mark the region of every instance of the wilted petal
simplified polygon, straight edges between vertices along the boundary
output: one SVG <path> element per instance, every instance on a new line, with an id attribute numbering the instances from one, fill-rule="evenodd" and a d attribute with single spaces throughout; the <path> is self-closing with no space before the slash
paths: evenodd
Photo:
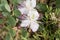
<path id="1" fill-rule="evenodd" d="M 30 23 L 30 21 L 28 20 L 23 20 L 21 24 L 21 27 L 27 27 Z"/>
<path id="2" fill-rule="evenodd" d="M 25 1 L 21 2 L 23 3 L 19 3 L 18 8 L 22 8 L 25 7 Z"/>
<path id="3" fill-rule="evenodd" d="M 38 30 L 39 26 L 39 24 L 35 22 L 31 22 L 30 28 L 31 28 L 33 32 L 36 32 Z"/>
<path id="4" fill-rule="evenodd" d="M 26 20 L 27 18 L 27 14 L 23 14 L 18 17 L 20 20 Z"/>

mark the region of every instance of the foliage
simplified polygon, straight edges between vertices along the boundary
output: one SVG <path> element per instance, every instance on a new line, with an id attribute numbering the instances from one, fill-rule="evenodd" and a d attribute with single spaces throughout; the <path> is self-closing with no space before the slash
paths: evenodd
<path id="1" fill-rule="evenodd" d="M 52 3 L 52 6 L 51 4 L 50 6 L 51 3 L 50 3 L 52 0 L 48 1 L 46 0 L 48 2 L 46 3 L 42 3 L 37 0 L 37 6 L 35 7 L 38 11 L 40 15 L 40 17 L 38 21 L 40 22 L 38 22 L 39 24 L 39 30 L 38 28 L 37 32 L 32 32 L 31 29 L 27 28 L 21 28 L 20 24 L 21 22 L 20 18 L 19 17 L 21 16 L 21 12 L 19 11 L 17 7 L 18 7 L 19 3 L 20 3 L 24 0 L 0 0 L 0 40 L 60 40 L 60 0 L 55 0 L 57 1 L 53 0 L 55 2 L 57 3 L 55 4 Z M 55 5 L 57 6 L 54 6 Z"/>

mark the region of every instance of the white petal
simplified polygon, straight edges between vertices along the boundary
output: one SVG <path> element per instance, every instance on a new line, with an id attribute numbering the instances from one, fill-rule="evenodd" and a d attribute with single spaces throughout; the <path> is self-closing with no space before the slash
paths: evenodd
<path id="1" fill-rule="evenodd" d="M 36 0 L 26 0 L 26 6 L 29 7 L 34 8 L 36 5 Z"/>
<path id="2" fill-rule="evenodd" d="M 29 16 L 31 20 L 37 20 L 39 18 L 39 14 L 38 14 L 37 10 L 33 9 L 31 11 L 30 9 L 28 16 Z"/>
<path id="3" fill-rule="evenodd" d="M 23 20 L 21 24 L 21 27 L 27 27 L 30 23 L 30 21 L 28 20 Z"/>
<path id="4" fill-rule="evenodd" d="M 36 7 L 36 0 L 31 0 L 31 5 L 33 8 Z"/>
<path id="5" fill-rule="evenodd" d="M 28 11 L 25 7 L 23 8 L 18 8 L 18 9 L 21 13 L 22 14 L 27 14 L 28 12 Z"/>
<path id="6" fill-rule="evenodd" d="M 30 0 L 26 0 L 26 7 L 30 7 Z"/>
<path id="7" fill-rule="evenodd" d="M 39 24 L 35 22 L 31 22 L 30 28 L 31 28 L 33 32 L 36 32 L 38 30 L 39 26 Z"/>

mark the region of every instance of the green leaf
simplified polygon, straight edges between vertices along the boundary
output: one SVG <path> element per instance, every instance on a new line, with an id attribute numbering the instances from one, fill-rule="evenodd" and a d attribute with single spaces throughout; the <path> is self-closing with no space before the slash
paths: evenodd
<path id="1" fill-rule="evenodd" d="M 20 12 L 19 10 L 15 9 L 14 11 L 14 15 L 17 17 L 19 17 L 21 13 Z"/>
<path id="2" fill-rule="evenodd" d="M 11 2 L 15 5 L 21 2 L 23 0 L 11 0 Z"/>
<path id="3" fill-rule="evenodd" d="M 56 8 L 60 8 L 60 0 L 56 0 Z"/>
<path id="4" fill-rule="evenodd" d="M 56 38 L 56 40 L 59 40 L 59 38 Z"/>
<path id="5" fill-rule="evenodd" d="M 15 4 L 17 3 L 17 0 L 11 0 L 12 3 Z"/>
<path id="6" fill-rule="evenodd" d="M 9 34 L 7 34 L 5 38 L 5 40 L 11 40 L 11 38 Z"/>
<path id="7" fill-rule="evenodd" d="M 11 13 L 6 12 L 2 12 L 2 13 L 4 17 L 8 17 L 10 14 Z"/>
<path id="8" fill-rule="evenodd" d="M 47 11 L 47 6 L 44 4 L 42 4 L 38 3 L 36 7 L 39 11 L 43 11 L 43 12 Z"/>
<path id="9" fill-rule="evenodd" d="M 10 29 L 9 32 L 12 37 L 14 37 L 16 33 L 17 32 L 12 29 Z"/>
<path id="10" fill-rule="evenodd" d="M 5 7 L 8 12 L 11 12 L 10 7 L 6 2 Z"/>
<path id="11" fill-rule="evenodd" d="M 4 11 L 7 10 L 5 11 L 11 12 L 10 7 L 8 4 L 7 0 L 1 0 L 1 6 L 2 4 L 1 8 L 5 10 L 2 10 Z"/>
<path id="12" fill-rule="evenodd" d="M 1 9 L 2 5 L 1 3 L 0 6 L 0 11 L 2 11 L 2 7 Z"/>
<path id="13" fill-rule="evenodd" d="M 7 25 L 11 27 L 14 27 L 16 24 L 16 20 L 11 16 L 10 15 L 7 19 Z"/>
<path id="14" fill-rule="evenodd" d="M 40 24 L 38 31 L 42 32 L 43 31 L 46 29 L 44 27 L 43 24 Z"/>
<path id="15" fill-rule="evenodd" d="M 0 24 L 1 24 L 5 21 L 3 19 L 0 19 Z"/>
<path id="16" fill-rule="evenodd" d="M 22 36 L 25 37 L 27 36 L 27 30 L 23 29 L 21 31 Z"/>
<path id="17" fill-rule="evenodd" d="M 0 9 L 1 9 L 1 11 L 9 11 L 6 9 L 8 6 L 5 5 L 8 4 L 7 0 L 1 0 Z M 5 8 L 5 7 L 7 7 Z"/>
<path id="18" fill-rule="evenodd" d="M 59 17 L 60 17 L 60 9 L 58 7 L 55 11 L 56 16 Z"/>
<path id="19" fill-rule="evenodd" d="M 1 0 L 1 4 L 6 4 L 7 2 L 7 0 Z"/>
<path id="20" fill-rule="evenodd" d="M 60 29 L 58 29 L 55 33 L 55 37 L 59 39 L 60 39 Z"/>
<path id="21" fill-rule="evenodd" d="M 4 6 L 4 4 L 0 4 L 0 11 L 7 11 Z"/>

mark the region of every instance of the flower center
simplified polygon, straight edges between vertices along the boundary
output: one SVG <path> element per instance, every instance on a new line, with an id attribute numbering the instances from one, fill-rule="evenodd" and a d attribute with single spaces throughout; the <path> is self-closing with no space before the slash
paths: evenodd
<path id="1" fill-rule="evenodd" d="M 34 19 L 35 15 L 33 14 L 31 18 Z"/>

